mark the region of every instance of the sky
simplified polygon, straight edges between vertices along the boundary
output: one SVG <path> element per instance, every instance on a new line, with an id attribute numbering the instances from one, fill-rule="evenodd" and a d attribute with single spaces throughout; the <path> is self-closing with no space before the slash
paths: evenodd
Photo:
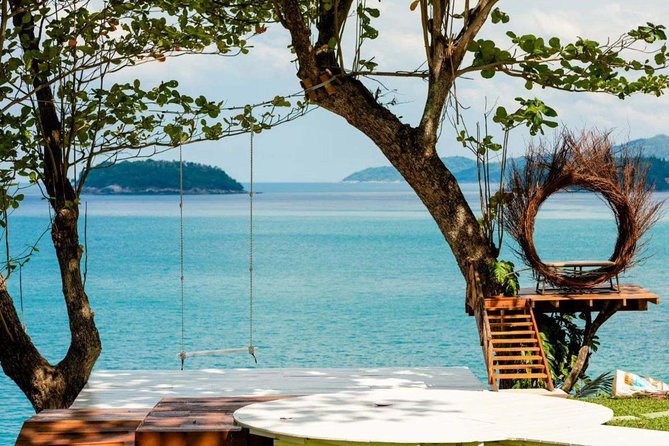
<path id="1" fill-rule="evenodd" d="M 259 182 L 335 182 L 356 171 L 369 167 L 390 165 L 378 148 L 363 134 L 332 113 L 318 109 L 303 117 L 255 136 L 255 179 Z M 176 58 L 135 68 L 126 74 L 149 84 L 171 79 L 177 79 L 185 92 L 227 101 L 230 105 L 243 105 L 297 92 L 299 88 L 293 56 L 288 49 L 289 39 L 287 31 L 277 25 L 251 42 L 253 46 L 249 55 L 238 57 L 199 56 L 188 58 Z M 537 89 L 527 91 L 520 80 L 498 75 L 487 81 L 476 74 L 457 83 L 458 98 L 468 107 L 467 118 L 472 126 L 482 116 L 486 103 L 503 105 L 511 110 L 515 109 L 515 96 L 538 97 L 558 111 L 560 124 L 573 129 L 595 128 L 611 131 L 618 142 L 669 132 L 669 97 L 637 96 L 624 101 L 602 94 L 569 93 Z M 571 41 L 578 37 L 590 38 L 603 42 L 647 22 L 662 24 L 669 15 L 669 2 L 664 0 L 606 1 L 500 0 L 499 7 L 510 15 L 511 21 L 505 25 L 488 23 L 478 37 L 505 41 L 504 33 L 511 29 L 517 33 L 531 33 L 545 37 L 558 36 L 564 41 Z M 369 6 L 379 7 L 382 15 L 374 23 L 380 33 L 379 38 L 363 46 L 363 57 L 374 57 L 380 71 L 413 70 L 424 60 L 419 14 L 409 11 L 410 0 L 367 0 Z M 189 146 L 183 151 L 186 160 L 219 166 L 241 182 L 249 179 L 249 137 L 243 135 Z M 391 109 L 406 122 L 414 125 L 418 122 L 424 103 L 427 85 L 422 79 L 382 79 L 384 85 L 393 90 L 399 104 Z M 453 132 L 447 123 L 437 147 L 442 156 L 472 156 L 454 140 Z M 510 149 L 513 156 L 523 155 L 530 140 L 528 133 L 519 128 L 511 137 Z M 158 155 L 164 159 L 175 159 L 176 152 Z"/>

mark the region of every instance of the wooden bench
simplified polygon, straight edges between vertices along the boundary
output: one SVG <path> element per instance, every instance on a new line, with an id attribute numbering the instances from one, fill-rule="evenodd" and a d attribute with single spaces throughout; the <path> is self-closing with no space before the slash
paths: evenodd
<path id="1" fill-rule="evenodd" d="M 581 261 L 570 261 L 546 262 L 545 265 L 554 270 L 560 274 L 574 278 L 587 276 L 594 273 L 595 270 L 600 270 L 614 267 L 615 263 L 611 261 L 601 261 L 583 260 Z M 543 294 L 548 291 L 560 291 L 560 288 L 546 288 L 546 280 L 544 276 L 540 274 L 536 274 L 536 293 Z M 618 273 L 609 279 L 609 286 L 604 288 L 600 287 L 592 288 L 595 289 L 608 289 L 612 291 L 619 292 L 620 288 Z"/>
<path id="2" fill-rule="evenodd" d="M 286 396 L 274 396 L 270 397 L 258 397 L 164 398 L 152 409 L 137 429 L 135 433 L 135 446 L 159 446 L 163 445 L 178 446 L 272 446 L 273 442 L 269 439 L 252 435 L 248 431 L 235 424 L 232 414 L 238 409 L 253 403 L 269 401 L 284 398 Z"/>
<path id="3" fill-rule="evenodd" d="M 17 446 L 72 446 L 76 445 L 97 446 L 134 446 L 135 431 L 147 414 L 148 409 L 64 409 L 62 410 L 46 410 L 35 415 L 25 422 L 16 442 Z"/>
<path id="4" fill-rule="evenodd" d="M 232 414 L 238 409 L 253 403 L 276 400 L 287 396 L 272 396 L 270 397 L 230 397 L 164 398 L 152 409 L 77 409 L 47 410 L 35 415 L 25 422 L 16 444 L 20 446 L 219 446 L 273 446 L 271 439 L 251 435 L 248 431 L 235 424 Z"/>

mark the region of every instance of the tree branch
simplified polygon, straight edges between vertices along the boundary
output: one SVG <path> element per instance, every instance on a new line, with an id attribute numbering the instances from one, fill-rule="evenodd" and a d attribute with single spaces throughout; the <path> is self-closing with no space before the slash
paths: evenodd
<path id="1" fill-rule="evenodd" d="M 439 158 L 434 150 L 426 151 L 417 129 L 403 123 L 395 114 L 379 103 L 361 81 L 352 76 L 343 76 L 340 83 L 328 94 L 319 95 L 314 101 L 320 106 L 340 116 L 371 139 L 411 186 L 434 218 L 455 256 L 462 271 L 466 271 L 468 261 L 476 264 L 482 274 L 486 274 L 488 264 L 494 256 L 489 242 L 484 235 L 455 178 Z M 326 67 L 319 66 L 309 41 L 310 34 L 298 7 L 298 0 L 276 0 L 283 23 L 290 33 L 300 67 L 298 77 L 317 74 Z"/>
<path id="2" fill-rule="evenodd" d="M 283 26 L 290 31 L 293 46 L 299 60 L 298 78 L 302 79 L 310 79 L 316 83 L 318 79 L 319 70 L 311 40 L 311 32 L 305 22 L 301 12 L 298 0 L 274 0 L 275 5 L 281 12 L 281 18 Z"/>
<path id="3" fill-rule="evenodd" d="M 326 9 L 321 7 L 317 28 L 319 32 L 317 43 L 317 48 L 328 44 L 333 37 L 337 38 L 348 16 L 353 0 L 334 0 L 332 8 Z"/>
<path id="4" fill-rule="evenodd" d="M 433 36 L 431 52 L 432 56 L 427 98 L 419 127 L 425 150 L 429 152 L 436 150 L 437 133 L 446 101 L 457 76 L 457 71 L 464 58 L 468 47 L 486 21 L 493 7 L 499 0 L 480 0 L 476 7 L 469 11 L 468 20 L 456 38 L 447 42 L 443 39 L 435 41 Z"/>
<path id="5" fill-rule="evenodd" d="M 622 301 L 613 302 L 611 301 L 604 306 L 595 319 L 586 325 L 582 343 L 575 362 L 569 375 L 565 380 L 562 386 L 562 390 L 569 393 L 573 388 L 582 374 L 587 368 L 588 363 L 591 352 L 591 348 L 597 332 L 601 326 L 615 314 L 622 306 Z"/>

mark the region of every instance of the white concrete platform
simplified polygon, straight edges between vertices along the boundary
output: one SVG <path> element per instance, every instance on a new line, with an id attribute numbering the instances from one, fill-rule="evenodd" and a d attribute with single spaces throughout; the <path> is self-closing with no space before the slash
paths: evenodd
<path id="1" fill-rule="evenodd" d="M 256 434 L 292 443 L 298 443 L 305 439 L 342 444 L 359 443 L 384 444 L 391 443 L 407 445 L 424 444 L 449 444 L 497 442 L 518 438 L 537 438 L 532 435 L 549 427 L 566 426 L 573 428 L 597 426 L 608 421 L 614 415 L 610 409 L 594 404 L 517 393 L 479 392 L 436 389 L 387 389 L 364 392 L 343 392 L 336 394 L 307 396 L 249 405 L 236 411 L 234 415 L 236 421 Z"/>
<path id="2" fill-rule="evenodd" d="M 464 366 L 449 368 L 384 368 L 346 369 L 342 368 L 296 369 L 222 369 L 178 371 L 150 370 L 100 370 L 93 373 L 87 385 L 74 403 L 73 408 L 151 408 L 162 398 L 169 397 L 303 395 L 358 390 L 405 388 L 428 388 L 483 391 L 486 387 Z"/>
<path id="3" fill-rule="evenodd" d="M 536 436 L 533 445 L 572 446 L 665 446 L 669 445 L 669 432 L 612 426 L 591 426 L 590 428 L 566 429 L 561 430 L 557 429 L 543 432 L 540 436 Z M 506 443 L 510 446 L 524 446 L 529 445 L 529 442 L 524 442 L 519 441 Z"/>
<path id="4" fill-rule="evenodd" d="M 236 421 L 256 434 L 274 439 L 275 446 L 369 446 L 460 445 L 535 446 L 539 445 L 568 446 L 669 446 L 669 432 L 664 432 L 603 426 L 614 414 L 611 410 L 602 406 L 575 400 L 520 393 L 482 392 L 412 388 L 391 389 L 309 396 L 254 404 L 239 409 L 234 415 Z"/>

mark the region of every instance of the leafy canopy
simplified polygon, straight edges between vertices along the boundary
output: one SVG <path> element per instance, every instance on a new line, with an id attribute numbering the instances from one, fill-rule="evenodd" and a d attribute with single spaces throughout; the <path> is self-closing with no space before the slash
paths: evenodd
<path id="1" fill-rule="evenodd" d="M 206 58 L 240 56 L 250 52 L 252 39 L 265 32 L 273 14 L 268 2 L 228 1 L 223 2 L 195 1 L 127 1 L 50 0 L 37 2 L 25 0 L 3 1 L 0 20 L 0 225 L 6 227 L 8 214 L 21 204 L 25 183 L 38 184 L 44 182 L 46 146 L 55 142 L 61 155 L 58 165 L 50 167 L 59 171 L 59 177 L 72 179 L 78 197 L 90 171 L 97 165 L 135 157 L 142 157 L 180 145 L 221 138 L 251 131 L 257 132 L 296 118 L 307 111 L 306 102 L 277 96 L 257 104 L 228 105 L 221 97 L 214 98 L 184 94 L 177 81 L 171 80 L 169 71 L 164 68 L 164 81 L 151 85 L 134 78 L 136 67 L 150 63 L 159 66 L 169 59 L 176 63 L 205 62 Z M 47 104 L 53 104 L 57 129 L 44 132 Z M 7 269 L 15 267 L 8 254 Z"/>

